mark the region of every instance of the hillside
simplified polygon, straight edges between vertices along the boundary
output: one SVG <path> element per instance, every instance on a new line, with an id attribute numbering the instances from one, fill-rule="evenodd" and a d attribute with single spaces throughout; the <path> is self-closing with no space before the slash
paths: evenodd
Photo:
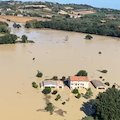
<path id="1" fill-rule="evenodd" d="M 71 17 L 76 18 L 80 17 L 80 15 L 83 16 L 87 14 L 91 14 L 96 13 L 96 15 L 99 14 L 103 14 L 105 18 L 110 19 L 120 19 L 120 10 L 108 9 L 102 8 L 98 8 L 88 5 L 84 4 L 62 4 L 51 2 L 30 2 L 12 1 L 0 1 L 0 14 L 5 15 L 22 16 L 39 17 L 44 17 L 51 18 L 53 16 L 60 16 L 65 14 L 69 14 Z M 102 15 L 101 17 L 103 17 Z"/>

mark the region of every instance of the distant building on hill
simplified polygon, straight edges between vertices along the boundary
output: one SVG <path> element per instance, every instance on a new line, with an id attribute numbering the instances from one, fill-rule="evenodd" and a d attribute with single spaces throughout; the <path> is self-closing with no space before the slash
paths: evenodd
<path id="1" fill-rule="evenodd" d="M 68 78 L 68 82 L 70 89 L 80 88 L 84 88 L 88 89 L 89 87 L 89 80 L 87 76 L 69 76 Z"/>
<path id="2" fill-rule="evenodd" d="M 70 18 L 79 18 L 83 16 L 80 15 L 70 14 Z"/>

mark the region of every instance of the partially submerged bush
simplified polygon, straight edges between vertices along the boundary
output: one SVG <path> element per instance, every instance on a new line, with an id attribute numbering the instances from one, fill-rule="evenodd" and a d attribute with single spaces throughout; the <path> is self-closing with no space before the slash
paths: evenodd
<path id="1" fill-rule="evenodd" d="M 54 95 L 57 94 L 57 90 L 55 90 L 51 93 Z"/>
<path id="2" fill-rule="evenodd" d="M 72 93 L 77 94 L 78 93 L 78 89 L 75 88 L 72 92 Z"/>
<path id="3" fill-rule="evenodd" d="M 34 88 L 38 88 L 38 85 L 34 82 L 33 81 L 32 85 Z"/>
<path id="4" fill-rule="evenodd" d="M 87 35 L 86 34 L 85 39 L 91 40 L 93 37 L 91 35 Z"/>
<path id="5" fill-rule="evenodd" d="M 108 82 L 103 83 L 108 86 L 110 86 L 110 83 Z"/>
<path id="6" fill-rule="evenodd" d="M 42 93 L 47 94 L 51 93 L 51 88 L 50 87 L 46 87 L 42 92 Z"/>
<path id="7" fill-rule="evenodd" d="M 42 77 L 43 75 L 43 73 L 39 71 L 38 72 L 36 76 L 37 77 Z"/>
<path id="8" fill-rule="evenodd" d="M 53 80 L 58 80 L 58 77 L 57 76 L 53 76 L 52 79 Z"/>
<path id="9" fill-rule="evenodd" d="M 58 94 L 55 99 L 57 101 L 61 98 L 60 94 Z"/>
<path id="10" fill-rule="evenodd" d="M 102 54 L 102 52 L 100 50 L 98 54 Z"/>
<path id="11" fill-rule="evenodd" d="M 66 103 L 67 102 L 62 102 L 62 105 L 65 105 Z"/>
<path id="12" fill-rule="evenodd" d="M 100 76 L 99 78 L 102 79 L 104 77 Z"/>
<path id="13" fill-rule="evenodd" d="M 79 92 L 76 97 L 76 98 L 80 99 L 78 98 L 81 98 L 81 94 Z"/>
<path id="14" fill-rule="evenodd" d="M 100 71 L 103 73 L 107 73 L 109 71 L 105 70 Z"/>

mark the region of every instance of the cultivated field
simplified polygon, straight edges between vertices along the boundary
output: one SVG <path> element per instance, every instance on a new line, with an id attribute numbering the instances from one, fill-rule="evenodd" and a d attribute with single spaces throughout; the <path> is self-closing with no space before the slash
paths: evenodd
<path id="1" fill-rule="evenodd" d="M 42 21 L 49 20 L 49 19 L 37 17 L 27 17 L 13 16 L 0 16 L 0 21 L 6 21 L 8 19 L 11 21 L 16 22 L 25 23 L 27 21 L 31 20 L 36 19 L 40 21 Z"/>
<path id="2" fill-rule="evenodd" d="M 77 14 L 83 14 L 83 15 L 87 14 L 96 13 L 93 11 L 76 11 L 72 13 Z"/>

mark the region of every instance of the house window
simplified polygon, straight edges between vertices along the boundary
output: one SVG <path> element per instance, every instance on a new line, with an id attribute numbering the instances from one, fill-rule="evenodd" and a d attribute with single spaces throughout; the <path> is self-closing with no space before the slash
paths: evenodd
<path id="1" fill-rule="evenodd" d="M 82 85 L 84 85 L 84 83 L 79 84 Z"/>

